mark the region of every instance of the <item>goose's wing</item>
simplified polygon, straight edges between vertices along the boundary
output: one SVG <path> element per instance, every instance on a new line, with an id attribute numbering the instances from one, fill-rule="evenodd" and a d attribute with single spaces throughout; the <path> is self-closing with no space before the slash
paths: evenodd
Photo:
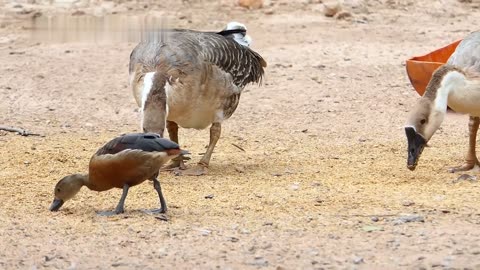
<path id="1" fill-rule="evenodd" d="M 215 65 L 232 76 L 234 84 L 241 88 L 250 83 L 261 83 L 264 73 L 264 67 L 266 67 L 266 61 L 257 53 L 248 47 L 241 45 L 231 38 L 214 33 L 204 33 L 191 38 L 196 38 L 201 46 L 201 53 L 205 61 Z"/>
<path id="2" fill-rule="evenodd" d="M 469 34 L 465 39 L 463 39 L 457 47 L 454 53 L 452 54 L 447 63 L 451 65 L 457 66 L 465 70 L 477 73 L 480 73 L 480 31 Z"/>
<path id="3" fill-rule="evenodd" d="M 260 83 L 264 75 L 265 60 L 257 53 L 245 46 L 239 44 L 232 39 L 216 33 L 208 32 L 201 32 L 186 30 L 168 30 L 161 34 L 162 40 L 155 42 L 142 42 L 131 52 L 129 69 L 131 74 L 135 69 L 135 65 L 140 63 L 153 71 L 160 65 L 167 66 L 166 68 L 170 70 L 179 70 L 183 73 L 188 74 L 203 64 L 208 63 L 216 66 L 232 76 L 233 82 L 239 87 L 243 88 L 246 84 L 253 83 Z"/>

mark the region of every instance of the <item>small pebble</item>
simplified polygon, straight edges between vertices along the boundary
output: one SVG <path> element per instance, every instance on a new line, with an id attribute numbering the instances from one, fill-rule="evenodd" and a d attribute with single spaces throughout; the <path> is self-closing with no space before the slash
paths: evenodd
<path id="1" fill-rule="evenodd" d="M 368 225 L 367 226 L 363 226 L 362 229 L 366 232 L 382 231 L 384 230 L 383 227 L 378 226 L 374 226 Z"/>
<path id="2" fill-rule="evenodd" d="M 263 7 L 263 0 L 238 0 L 238 5 L 245 8 L 252 9 L 258 9 L 262 7 Z"/>
<path id="3" fill-rule="evenodd" d="M 295 183 L 293 184 L 292 184 L 290 188 L 293 190 L 298 190 L 299 188 L 299 183 Z"/>
<path id="4" fill-rule="evenodd" d="M 240 173 L 244 173 L 245 172 L 245 168 L 242 166 L 235 166 L 235 170 Z"/>
<path id="5" fill-rule="evenodd" d="M 260 267 L 267 267 L 269 264 L 269 262 L 264 258 L 260 256 L 257 256 L 252 264 Z"/>
<path id="6" fill-rule="evenodd" d="M 77 10 L 73 12 L 72 15 L 73 16 L 79 16 L 87 14 L 83 11 L 81 10 Z"/>
<path id="7" fill-rule="evenodd" d="M 356 257 L 353 259 L 353 263 L 355 264 L 359 264 L 364 263 L 364 259 L 361 257 Z"/>
<path id="8" fill-rule="evenodd" d="M 405 215 L 398 218 L 393 221 L 393 225 L 398 225 L 406 223 L 415 222 L 423 222 L 425 221 L 424 217 L 416 214 L 411 214 L 413 215 Z"/>
<path id="9" fill-rule="evenodd" d="M 271 15 L 275 13 L 276 12 L 272 9 L 268 9 L 264 11 L 264 14 L 269 15 Z"/>
<path id="10" fill-rule="evenodd" d="M 339 2 L 337 1 L 328 1 L 323 3 L 324 9 L 323 7 L 323 12 L 326 17 L 332 17 L 334 16 L 341 11 L 342 8 Z"/>
<path id="11" fill-rule="evenodd" d="M 211 231 L 207 229 L 203 229 L 199 230 L 201 235 L 203 236 L 207 236 L 211 234 Z"/>
<path id="12" fill-rule="evenodd" d="M 413 201 L 409 200 L 404 200 L 402 203 L 402 205 L 406 207 L 411 206 L 415 204 Z"/>
<path id="13" fill-rule="evenodd" d="M 352 16 L 352 14 L 350 12 L 346 11 L 341 11 L 337 13 L 336 13 L 334 17 L 336 18 L 334 19 L 340 20 L 344 20 L 348 18 L 351 18 Z"/>
<path id="14" fill-rule="evenodd" d="M 234 243 L 239 241 L 239 239 L 235 237 L 228 237 L 228 241 L 233 242 L 234 242 Z"/>

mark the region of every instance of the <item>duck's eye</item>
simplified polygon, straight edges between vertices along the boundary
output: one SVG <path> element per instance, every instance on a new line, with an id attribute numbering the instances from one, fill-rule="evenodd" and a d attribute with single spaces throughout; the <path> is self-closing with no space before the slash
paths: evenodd
<path id="1" fill-rule="evenodd" d="M 426 123 L 426 119 L 421 119 L 420 124 L 422 124 L 422 125 Z"/>
<path id="2" fill-rule="evenodd" d="M 59 192 L 61 191 L 60 188 L 57 188 L 56 191 Z"/>

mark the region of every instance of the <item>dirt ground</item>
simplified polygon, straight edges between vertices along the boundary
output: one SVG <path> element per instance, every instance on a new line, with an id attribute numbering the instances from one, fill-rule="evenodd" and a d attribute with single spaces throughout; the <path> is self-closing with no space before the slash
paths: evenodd
<path id="1" fill-rule="evenodd" d="M 158 207 L 158 200 L 151 184 L 145 183 L 131 190 L 126 202 L 126 214 L 110 217 L 98 216 L 97 211 L 114 209 L 121 193 L 120 189 L 99 193 L 84 189 L 57 213 L 48 212 L 55 184 L 63 175 L 87 171 L 88 160 L 97 148 L 118 134 L 139 131 L 139 115 L 128 85 L 128 57 L 135 43 L 130 42 L 97 44 L 80 42 L 58 43 L 39 42 L 29 39 L 30 31 L 23 24 L 35 12 L 18 12 L 21 8 L 6 2 L 0 10 L 0 124 L 20 127 L 44 135 L 24 137 L 8 132 L 0 132 L 0 269 L 160 269 L 431 269 L 480 269 L 480 185 L 476 182 L 454 182 L 461 173 L 451 174 L 446 168 L 462 163 L 467 147 L 467 116 L 450 114 L 423 154 L 416 171 L 406 169 L 406 141 L 403 128 L 407 113 L 418 97 L 407 79 L 404 63 L 410 56 L 423 54 L 461 38 L 480 25 L 479 2 L 463 3 L 454 0 L 436 1 L 345 1 L 345 9 L 353 14 L 353 18 L 342 20 L 324 17 L 321 3 L 314 1 L 271 1 L 261 10 L 247 10 L 237 7 L 230 1 L 171 1 L 115 2 L 119 14 L 146 14 L 159 11 L 176 27 L 204 30 L 221 30 L 228 21 L 236 20 L 245 23 L 254 42 L 252 47 L 268 61 L 264 85 L 247 87 L 236 112 L 223 126 L 223 133 L 215 151 L 208 175 L 199 177 L 177 177 L 170 173 L 162 173 L 160 179 L 169 208 L 166 222 L 141 210 Z M 208 131 L 182 130 L 180 134 L 181 146 L 193 152 L 190 166 L 199 160 L 208 141 Z M 71 13 L 75 10 L 99 12 L 90 5 L 74 10 L 23 4 L 31 10 L 40 10 L 42 14 Z M 107 5 L 101 12 L 108 13 L 113 5 Z"/>

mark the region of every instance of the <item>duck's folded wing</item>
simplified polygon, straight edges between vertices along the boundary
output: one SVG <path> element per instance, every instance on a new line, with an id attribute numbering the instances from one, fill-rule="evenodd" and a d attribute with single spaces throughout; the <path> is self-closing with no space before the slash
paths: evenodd
<path id="1" fill-rule="evenodd" d="M 109 154 L 116 154 L 128 149 L 145 151 L 146 152 L 162 152 L 168 150 L 175 149 L 179 149 L 179 145 L 167 139 L 161 138 L 160 135 L 153 133 L 132 133 L 120 136 L 110 141 L 97 151 L 95 155 L 98 156 Z"/>
<path id="2" fill-rule="evenodd" d="M 94 186 L 93 190 L 106 190 L 112 187 L 122 188 L 125 183 L 131 186 L 136 185 L 151 177 L 156 174 L 163 163 L 162 160 L 166 153 L 162 152 L 149 152 L 136 149 L 126 149 L 115 154 L 110 154 L 94 155 L 90 161 L 89 166 L 89 174 Z"/>

